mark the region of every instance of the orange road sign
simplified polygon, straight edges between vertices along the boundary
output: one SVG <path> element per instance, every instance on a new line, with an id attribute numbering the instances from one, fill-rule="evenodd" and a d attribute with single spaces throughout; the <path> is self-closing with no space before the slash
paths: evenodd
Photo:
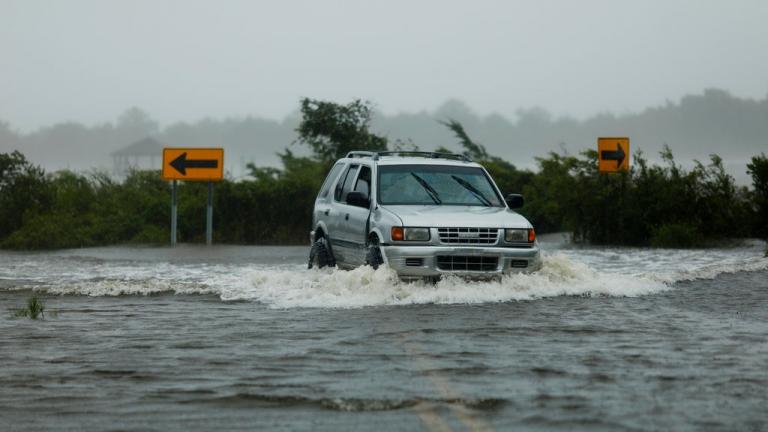
<path id="1" fill-rule="evenodd" d="M 630 147 L 630 141 L 628 137 L 600 137 L 598 140 L 598 151 L 599 171 L 603 173 L 609 173 L 623 171 L 628 171 L 629 167 Z"/>
<path id="2" fill-rule="evenodd" d="M 162 178 L 166 180 L 207 181 L 218 181 L 223 179 L 223 159 L 224 153 L 223 148 L 163 148 Z"/>

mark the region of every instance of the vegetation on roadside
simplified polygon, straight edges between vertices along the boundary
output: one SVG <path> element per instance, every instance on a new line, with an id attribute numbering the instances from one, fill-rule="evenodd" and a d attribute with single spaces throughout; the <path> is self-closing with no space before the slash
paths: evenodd
<path id="1" fill-rule="evenodd" d="M 455 134 L 464 153 L 487 168 L 504 193 L 522 192 L 527 203 L 520 211 L 532 221 L 539 232 L 573 231 L 575 241 L 603 244 L 669 247 L 700 247 L 746 237 L 768 237 L 768 158 L 763 154 L 753 157 L 747 169 L 753 180 L 753 188 L 739 187 L 724 170 L 722 158 L 712 154 L 707 164 L 698 162 L 688 171 L 676 162 L 670 149 L 664 148 L 661 165 L 651 164 L 641 152 L 634 153 L 631 171 L 610 176 L 597 172 L 597 152 L 590 150 L 577 155 L 554 153 L 538 158 L 538 171 L 521 169 L 497 156 L 491 155 L 484 146 L 472 140 L 460 122 L 447 118 L 442 123 Z M 169 240 L 170 186 L 155 171 L 135 171 L 119 183 L 104 173 L 45 172 L 17 152 L 0 155 L 0 247 L 15 249 L 65 248 L 125 243 L 165 243 Z M 368 130 L 373 113 L 370 104 L 357 100 L 345 105 L 305 98 L 302 102 L 298 144 L 307 146 L 312 154 L 303 158 L 286 149 L 280 156 L 283 168 L 248 166 L 252 178 L 241 181 L 224 180 L 215 186 L 214 221 L 215 242 L 247 244 L 306 244 L 315 194 L 333 162 L 351 150 L 402 149 L 403 143 L 393 142 Z M 183 242 L 203 242 L 205 230 L 206 185 L 192 182 L 181 183 L 179 193 L 179 240 Z"/>
<path id="2" fill-rule="evenodd" d="M 24 317 L 29 318 L 35 320 L 39 318 L 44 318 L 45 305 L 37 296 L 33 296 L 28 299 L 26 306 L 23 308 L 18 309 L 14 311 L 14 317 Z"/>

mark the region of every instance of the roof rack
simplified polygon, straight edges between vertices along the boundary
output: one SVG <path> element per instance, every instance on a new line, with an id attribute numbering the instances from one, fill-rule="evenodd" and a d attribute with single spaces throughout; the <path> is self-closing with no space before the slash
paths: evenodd
<path id="1" fill-rule="evenodd" d="M 382 156 L 419 157 L 456 160 L 467 162 L 473 162 L 467 155 L 460 154 L 437 152 L 411 151 L 380 151 L 376 152 L 366 151 L 352 151 L 347 154 L 346 158 L 359 158 L 370 157 L 377 161 Z"/>
<path id="2" fill-rule="evenodd" d="M 376 152 L 366 151 L 351 151 L 345 156 L 348 158 L 358 158 L 369 157 L 373 157 L 375 158 L 377 154 Z"/>

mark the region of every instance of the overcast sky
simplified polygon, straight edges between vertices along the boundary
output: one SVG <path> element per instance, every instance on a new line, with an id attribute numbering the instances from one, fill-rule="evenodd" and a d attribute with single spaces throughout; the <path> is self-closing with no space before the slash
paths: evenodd
<path id="1" fill-rule="evenodd" d="M 723 88 L 740 97 L 764 98 L 768 92 L 768 1 L 482 1 L 351 1 L 233 1 L 0 0 L 0 117 L 22 131 L 66 120 L 91 123 L 112 121 L 129 106 L 140 106 L 162 123 L 213 117 L 254 115 L 278 119 L 295 110 L 302 96 L 345 102 L 353 98 L 370 99 L 385 113 L 433 109 L 449 98 L 459 98 L 481 114 L 496 112 L 512 117 L 518 108 L 540 106 L 556 114 L 582 118 L 602 111 L 635 111 L 711 87 Z"/>

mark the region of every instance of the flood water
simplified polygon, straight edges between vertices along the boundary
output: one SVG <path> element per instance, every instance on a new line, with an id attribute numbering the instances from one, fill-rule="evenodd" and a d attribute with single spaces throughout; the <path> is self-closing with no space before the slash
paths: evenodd
<path id="1" fill-rule="evenodd" d="M 307 247 L 182 246 L 175 249 L 118 247 L 35 253 L 0 252 L 0 431 L 80 430 L 472 430 L 685 430 L 760 431 L 768 429 L 768 258 L 763 257 L 764 244 L 756 241 L 737 248 L 706 250 L 666 250 L 615 248 L 578 248 L 553 241 L 544 243 L 545 263 L 542 272 L 490 282 L 442 281 L 436 285 L 399 283 L 387 270 L 306 270 Z M 46 301 L 46 319 L 35 321 L 12 316 L 34 292 Z"/>

